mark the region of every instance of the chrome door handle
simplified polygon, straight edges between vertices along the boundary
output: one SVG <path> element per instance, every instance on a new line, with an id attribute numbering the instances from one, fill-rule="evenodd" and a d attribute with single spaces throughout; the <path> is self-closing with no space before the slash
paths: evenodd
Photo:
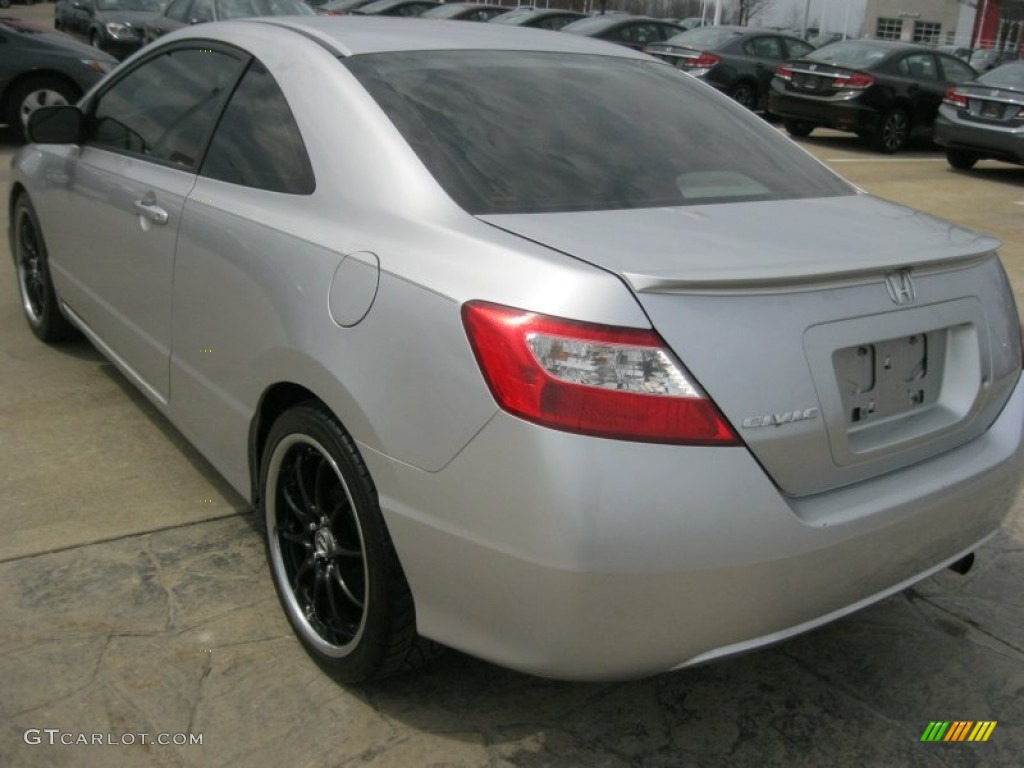
<path id="1" fill-rule="evenodd" d="M 133 205 L 136 212 L 159 225 L 165 225 L 168 221 L 169 217 L 167 212 L 162 208 L 154 203 L 151 203 L 144 200 L 136 200 Z"/>

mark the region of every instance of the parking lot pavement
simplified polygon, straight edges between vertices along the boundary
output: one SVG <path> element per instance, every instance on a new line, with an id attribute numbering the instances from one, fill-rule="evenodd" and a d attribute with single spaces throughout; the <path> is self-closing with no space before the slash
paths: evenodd
<path id="1" fill-rule="evenodd" d="M 1024 519 L 1021 500 L 1002 533 L 981 551 L 975 569 L 964 578 L 948 572 L 840 622 L 763 652 L 629 684 L 570 684 L 522 676 L 452 652 L 419 674 L 350 690 L 331 682 L 310 662 L 294 639 L 273 596 L 254 515 L 168 423 L 84 342 L 51 349 L 36 342 L 21 319 L 6 241 L 0 248 L 0 568 L 0 766 L 575 766 L 1017 766 L 1024 751 Z M 866 153 L 845 136 L 826 133 L 803 142 L 810 151 L 868 190 L 997 235 L 1020 302 L 1024 296 L 1024 169 L 984 162 L 974 174 L 953 174 L 932 147 L 891 158 Z M 998 721 L 986 743 L 921 743 L 924 729 L 933 721 Z M 12 145 L 0 146 L 0 180 L 4 186 Z M 122 744 L 61 744 L 94 739 Z"/>

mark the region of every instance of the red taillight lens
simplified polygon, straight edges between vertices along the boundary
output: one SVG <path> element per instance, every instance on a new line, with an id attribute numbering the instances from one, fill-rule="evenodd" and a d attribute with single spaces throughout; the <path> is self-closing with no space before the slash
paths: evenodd
<path id="1" fill-rule="evenodd" d="M 793 77 L 793 70 L 786 65 L 782 64 L 776 66 L 775 75 L 781 79 L 787 81 L 791 81 Z"/>
<path id="2" fill-rule="evenodd" d="M 719 57 L 707 52 L 701 52 L 694 61 L 692 59 L 692 66 L 696 68 L 710 68 L 716 66 L 721 60 Z"/>
<path id="3" fill-rule="evenodd" d="M 968 109 L 968 100 L 966 96 L 958 91 L 955 87 L 951 87 L 946 90 L 943 100 L 943 102 L 959 109 Z"/>
<path id="4" fill-rule="evenodd" d="M 874 84 L 875 80 L 872 76 L 862 73 L 851 73 L 851 74 L 838 76 L 833 80 L 832 87 L 836 89 L 865 89 Z"/>
<path id="5" fill-rule="evenodd" d="M 607 438 L 648 442 L 699 445 L 739 445 L 738 438 L 715 406 L 691 381 L 655 331 L 572 321 L 474 300 L 463 306 L 462 315 L 468 338 L 487 384 L 500 407 L 525 420 L 554 429 Z"/>

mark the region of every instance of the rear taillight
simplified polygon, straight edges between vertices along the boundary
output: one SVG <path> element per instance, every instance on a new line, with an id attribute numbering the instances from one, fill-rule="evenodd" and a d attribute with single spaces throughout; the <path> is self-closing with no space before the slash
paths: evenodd
<path id="1" fill-rule="evenodd" d="M 831 86 L 835 89 L 865 89 L 874 84 L 875 80 L 872 76 L 862 73 L 857 72 L 847 75 L 840 75 L 834 78 Z"/>
<path id="2" fill-rule="evenodd" d="M 793 77 L 793 72 L 791 68 L 783 64 L 781 64 L 776 67 L 775 76 L 785 81 L 791 81 Z"/>
<path id="3" fill-rule="evenodd" d="M 721 61 L 720 57 L 707 52 L 701 52 L 695 59 L 691 61 L 692 66 L 696 68 L 710 68 L 716 66 Z"/>
<path id="4" fill-rule="evenodd" d="M 954 87 L 951 87 L 946 90 L 943 100 L 943 102 L 959 109 L 968 109 L 968 98 Z"/>
<path id="5" fill-rule="evenodd" d="M 655 331 L 585 323 L 473 300 L 463 306 L 462 315 L 468 338 L 484 377 L 499 407 L 530 422 L 559 430 L 607 438 L 647 442 L 699 445 L 739 445 L 738 438 L 715 406 L 690 379 Z"/>

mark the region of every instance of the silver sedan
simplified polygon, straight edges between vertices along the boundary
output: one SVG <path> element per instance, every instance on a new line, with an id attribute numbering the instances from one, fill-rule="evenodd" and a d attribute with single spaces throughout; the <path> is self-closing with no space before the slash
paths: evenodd
<path id="1" fill-rule="evenodd" d="M 948 89 L 935 121 L 934 136 L 936 142 L 945 147 L 949 164 L 958 170 L 969 170 L 981 159 L 991 158 L 1024 165 L 1024 62 L 1012 62 L 987 72 L 976 79 Z"/>
<path id="2" fill-rule="evenodd" d="M 1024 417 L 1021 342 L 1015 304 L 993 239 L 861 193 L 714 89 L 642 54 L 582 37 L 506 27 L 388 19 L 314 18 L 225 22 L 174 33 L 128 60 L 78 104 L 34 112 L 30 144 L 16 156 L 11 193 L 11 237 L 25 317 L 38 338 L 51 343 L 81 332 L 122 371 L 256 508 L 265 523 L 270 570 L 288 620 L 313 658 L 342 681 L 366 680 L 416 666 L 445 645 L 530 673 L 574 680 L 638 677 L 750 650 L 832 621 L 951 565 L 962 570 L 1007 514 L 1021 481 Z"/>

